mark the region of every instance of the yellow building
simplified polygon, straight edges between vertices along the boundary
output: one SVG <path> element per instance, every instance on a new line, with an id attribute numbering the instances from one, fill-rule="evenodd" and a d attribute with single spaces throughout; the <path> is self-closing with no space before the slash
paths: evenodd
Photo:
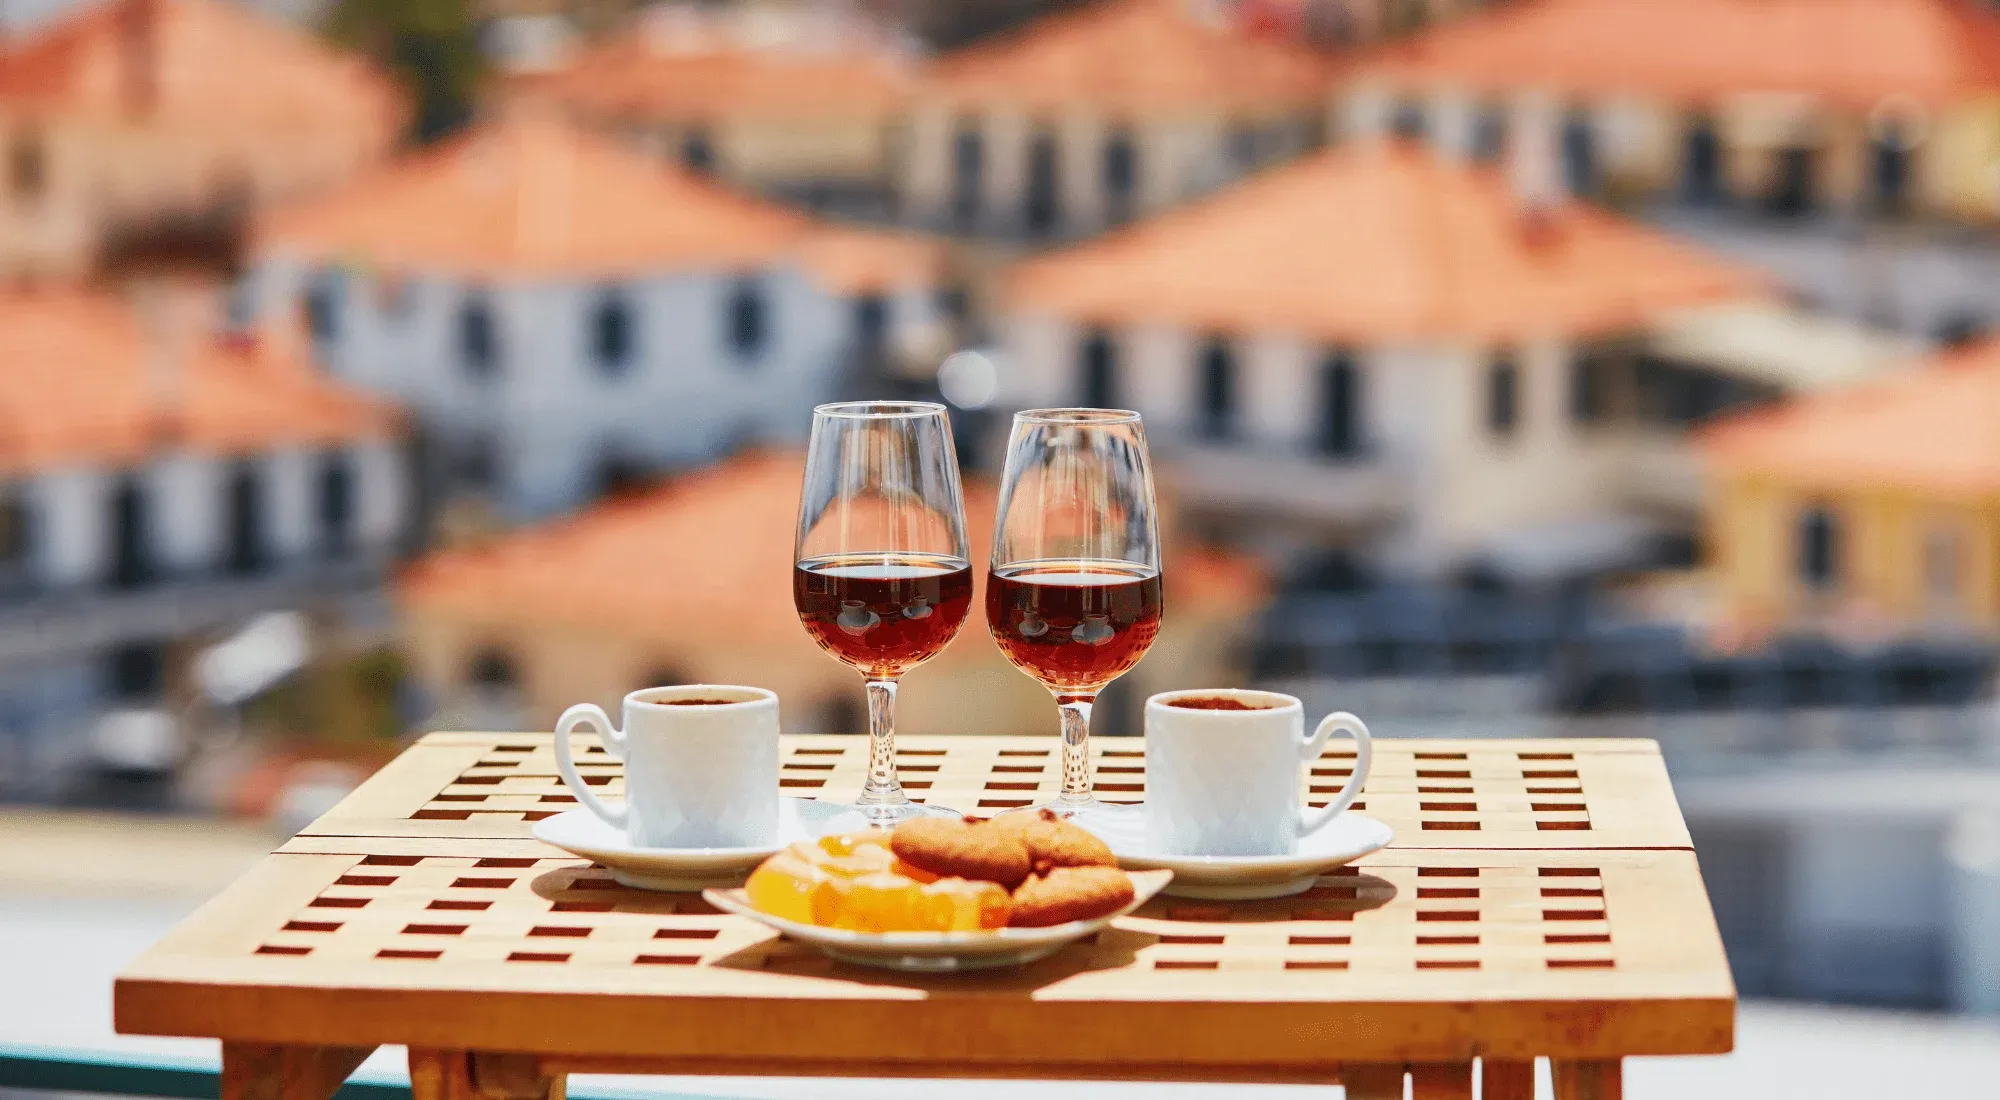
<path id="1" fill-rule="evenodd" d="M 701 19 L 686 12 L 665 11 L 571 57 L 559 70 L 512 77 L 503 93 L 508 100 L 552 103 L 578 122 L 622 137 L 655 156 L 766 194 L 853 208 L 882 201 L 889 178 L 895 133 L 913 78 L 908 60 L 860 26 L 823 27 L 804 20 Z"/>
<path id="2" fill-rule="evenodd" d="M 547 728 L 566 706 L 586 700 L 614 708 L 626 691 L 666 683 L 715 682 L 759 685 L 778 692 L 789 732 L 865 732 L 862 677 L 815 646 L 799 623 L 790 590 L 803 458 L 793 453 L 744 457 L 647 495 L 606 503 L 580 515 L 472 547 L 434 553 L 405 578 L 401 599 L 415 670 L 442 704 L 438 721 L 462 728 Z M 1232 682 L 1228 658 L 1265 591 L 1259 572 L 1244 559 L 1186 547 L 1165 560 L 1166 613 L 1161 634 L 1142 663 L 1101 701 L 1098 731 L 1137 732 L 1135 700 L 1167 688 Z M 1055 733 L 1057 711 L 1049 693 L 1005 661 L 988 636 L 982 612 L 976 609 L 943 654 L 909 674 L 899 695 L 899 728 L 907 733 Z M 975 577 L 983 577 L 997 496 L 991 483 L 968 481 L 965 501 Z"/>
<path id="3" fill-rule="evenodd" d="M 1706 525 L 1722 635 L 1744 642 L 1802 626 L 1876 634 L 1938 628 L 1992 631 L 2000 627 L 2000 341 L 1948 354 L 1885 379 L 1815 396 L 1718 425 L 1702 443 L 1711 489 Z"/>
<path id="4" fill-rule="evenodd" d="M 341 54 L 306 35 L 220 0 L 102 0 L 53 23 L 27 39 L 0 45 L 0 274 L 74 276 L 127 247 L 228 248 L 244 208 L 339 182 L 387 157 L 402 130 L 407 108 L 394 84 L 359 59 Z"/>

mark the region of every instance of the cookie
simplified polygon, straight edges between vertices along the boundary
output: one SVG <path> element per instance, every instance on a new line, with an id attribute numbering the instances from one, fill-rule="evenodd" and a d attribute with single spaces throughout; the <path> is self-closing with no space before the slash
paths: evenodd
<path id="1" fill-rule="evenodd" d="M 1114 867 L 1118 861 L 1105 843 L 1087 830 L 1059 817 L 1047 808 L 1038 811 L 1009 813 L 992 819 L 992 825 L 1018 836 L 1029 850 L 1033 871 L 1038 874 L 1059 867 L 1095 866 Z"/>
<path id="2" fill-rule="evenodd" d="M 1115 867 L 1085 866 L 1081 867 L 1060 867 L 1027 880 L 1013 892 L 1013 906 L 1009 924 L 1018 927 L 1043 927 L 1106 916 L 1130 903 L 1135 895 L 1130 876 Z"/>
<path id="3" fill-rule="evenodd" d="M 891 834 L 890 847 L 896 858 L 913 868 L 943 878 L 955 877 L 995 882 L 1011 890 L 1031 874 L 1032 864 L 1027 846 L 1019 836 L 985 822 L 973 823 L 947 818 L 918 818 L 898 824 Z"/>

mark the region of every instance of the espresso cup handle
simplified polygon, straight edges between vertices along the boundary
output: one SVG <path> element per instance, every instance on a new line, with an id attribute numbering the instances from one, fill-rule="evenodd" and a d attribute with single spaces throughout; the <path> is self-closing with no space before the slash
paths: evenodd
<path id="1" fill-rule="evenodd" d="M 575 794 L 582 805 L 606 822 L 622 830 L 627 826 L 628 808 L 626 804 L 609 805 L 599 798 L 576 769 L 570 744 L 571 731 L 581 726 L 592 726 L 610 754 L 622 760 L 624 756 L 624 739 L 603 709 L 595 704 L 579 704 L 566 709 L 556 725 L 554 746 L 558 771 L 568 788 Z"/>
<path id="2" fill-rule="evenodd" d="M 1318 758 L 1331 733 L 1337 730 L 1349 735 L 1356 744 L 1355 764 L 1346 784 L 1325 808 L 1301 815 L 1300 835 L 1315 831 L 1351 805 L 1358 796 L 1370 770 L 1372 754 L 1369 731 L 1360 718 L 1348 712 L 1337 712 L 1326 716 L 1301 744 L 1301 757 L 1308 766 Z"/>

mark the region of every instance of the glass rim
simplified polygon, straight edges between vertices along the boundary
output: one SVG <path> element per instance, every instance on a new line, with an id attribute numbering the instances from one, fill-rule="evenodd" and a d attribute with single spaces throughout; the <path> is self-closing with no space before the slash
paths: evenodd
<path id="1" fill-rule="evenodd" d="M 814 416 L 843 419 L 895 419 L 939 415 L 947 412 L 946 406 L 940 403 L 926 401 L 865 400 L 828 403 L 814 406 Z"/>
<path id="2" fill-rule="evenodd" d="M 1133 410 L 1078 407 L 1063 408 L 1046 408 L 1023 410 L 1014 415 L 1015 422 L 1054 424 L 1112 424 L 1137 423 L 1141 421 L 1141 414 Z"/>

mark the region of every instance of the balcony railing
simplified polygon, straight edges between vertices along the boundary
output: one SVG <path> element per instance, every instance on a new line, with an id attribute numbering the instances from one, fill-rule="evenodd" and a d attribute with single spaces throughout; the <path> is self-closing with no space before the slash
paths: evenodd
<path id="1" fill-rule="evenodd" d="M 1201 442 L 1161 446 L 1162 465 L 1181 497 L 1192 505 L 1280 514 L 1299 521 L 1345 526 L 1369 525 L 1398 518 L 1408 506 L 1409 486 L 1400 469 L 1382 457 L 1365 453 L 1355 458 L 1322 457 L 1302 448 Z"/>

